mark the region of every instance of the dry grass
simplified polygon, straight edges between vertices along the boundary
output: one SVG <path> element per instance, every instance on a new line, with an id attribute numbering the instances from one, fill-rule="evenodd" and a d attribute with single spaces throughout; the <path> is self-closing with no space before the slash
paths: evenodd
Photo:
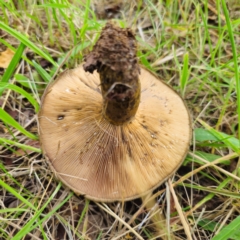
<path id="1" fill-rule="evenodd" d="M 38 140 L 26 134 L 1 116 L 0 127 L 0 207 L 0 239 L 161 239 L 151 221 L 151 217 L 162 211 L 166 215 L 167 227 L 164 232 L 171 239 L 240 239 L 239 230 L 240 221 L 235 222 L 240 213 L 239 126 L 238 84 L 236 84 L 236 70 L 234 59 L 239 65 L 240 35 L 240 6 L 237 0 L 226 1 L 229 11 L 238 58 L 234 58 L 231 42 L 221 1 L 190 0 L 186 1 L 78 1 L 38 1 L 5 1 L 0 4 L 0 20 L 25 36 L 55 61 L 56 67 L 33 49 L 28 46 L 24 51 L 24 59 L 20 60 L 13 74 L 7 80 L 11 83 L 21 87 L 33 97 L 38 105 L 46 84 L 66 68 L 73 68 L 81 62 L 83 56 L 95 42 L 107 18 L 117 18 L 120 25 L 133 28 L 136 32 L 139 45 L 139 59 L 143 65 L 158 74 L 158 76 L 176 89 L 185 100 L 192 115 L 194 134 L 189 154 L 176 174 L 164 185 L 155 190 L 152 198 L 157 198 L 157 206 L 153 209 L 147 209 L 140 199 L 123 203 L 119 202 L 109 204 L 92 202 L 74 194 L 55 179 L 44 157 L 41 153 Z M 0 99 L 1 107 L 26 130 L 32 134 L 37 135 L 37 120 L 35 110 L 27 97 L 7 86 Z M 15 51 L 19 45 L 19 38 L 11 35 L 0 28 L 0 51 L 10 48 Z M 232 236 L 224 235 L 224 227 L 232 223 Z M 187 69 L 183 70 L 184 59 L 188 55 Z M 182 76 L 186 72 L 188 77 L 185 83 Z M 0 78 L 6 70 L 0 69 Z M 89 3 L 89 11 L 85 6 Z"/>

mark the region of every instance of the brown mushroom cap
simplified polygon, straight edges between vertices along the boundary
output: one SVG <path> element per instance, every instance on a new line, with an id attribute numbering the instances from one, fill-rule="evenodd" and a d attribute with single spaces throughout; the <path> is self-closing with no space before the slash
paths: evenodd
<path id="1" fill-rule="evenodd" d="M 142 88 L 140 105 L 135 117 L 131 121 L 120 126 L 110 124 L 102 115 L 102 98 L 99 83 L 99 76 L 96 71 L 92 74 L 86 73 L 81 64 L 78 68 L 64 72 L 57 80 L 46 89 L 43 99 L 42 106 L 39 116 L 39 124 L 40 138 L 43 150 L 49 161 L 57 177 L 76 193 L 82 194 L 90 199 L 101 201 L 129 200 L 137 197 L 146 192 L 155 188 L 172 175 L 181 164 L 188 151 L 189 144 L 191 139 L 191 123 L 189 114 L 183 101 L 175 91 L 146 70 L 141 68 L 140 80 Z"/>

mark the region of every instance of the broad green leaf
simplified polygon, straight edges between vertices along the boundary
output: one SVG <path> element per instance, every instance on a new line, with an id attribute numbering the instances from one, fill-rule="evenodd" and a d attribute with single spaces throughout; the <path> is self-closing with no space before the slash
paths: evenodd
<path id="1" fill-rule="evenodd" d="M 225 143 L 227 145 L 225 146 L 231 147 L 234 151 L 239 152 L 240 150 L 240 140 L 234 137 L 229 135 L 222 132 L 216 131 L 215 129 L 211 128 L 207 129 L 198 128 L 194 130 L 194 132 L 195 140 L 199 142 L 210 141 L 216 141 L 214 142 L 220 141 Z M 207 124 L 206 126 L 201 120 L 201 123 L 207 128 Z"/>
<path id="2" fill-rule="evenodd" d="M 207 130 L 202 128 L 198 128 L 194 129 L 194 138 L 197 142 L 212 141 L 218 141 L 218 138 L 216 137 Z"/>
<path id="3" fill-rule="evenodd" d="M 212 232 L 215 230 L 216 230 L 217 225 L 219 225 L 218 223 L 207 219 L 203 219 L 199 221 L 198 224 L 200 226 L 204 229 Z"/>
<path id="4" fill-rule="evenodd" d="M 209 153 L 208 153 L 201 151 L 195 151 L 194 153 L 198 156 L 210 162 L 212 162 L 217 159 L 223 157 L 218 155 L 217 155 Z M 228 165 L 231 163 L 229 162 L 231 161 L 227 160 L 223 162 L 221 163 L 223 164 Z M 196 159 L 194 160 L 198 162 L 201 164 L 202 164 L 202 161 L 200 161 Z"/>

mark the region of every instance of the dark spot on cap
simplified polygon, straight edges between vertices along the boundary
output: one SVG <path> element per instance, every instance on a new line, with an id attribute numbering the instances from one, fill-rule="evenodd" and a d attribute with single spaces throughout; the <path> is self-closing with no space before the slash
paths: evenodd
<path id="1" fill-rule="evenodd" d="M 57 120 L 63 120 L 65 116 L 66 115 L 58 115 L 57 118 Z"/>
<path id="2" fill-rule="evenodd" d="M 148 129 L 148 126 L 147 126 L 143 124 L 141 124 L 144 129 Z"/>

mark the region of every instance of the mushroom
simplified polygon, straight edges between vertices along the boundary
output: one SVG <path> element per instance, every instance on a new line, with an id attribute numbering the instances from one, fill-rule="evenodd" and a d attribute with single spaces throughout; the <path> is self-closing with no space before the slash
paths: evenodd
<path id="1" fill-rule="evenodd" d="M 110 202 L 120 200 L 129 200 L 140 197 L 154 189 L 171 176 L 180 166 L 188 151 L 191 135 L 191 122 L 187 108 L 182 99 L 174 90 L 143 67 L 139 67 L 136 55 L 137 50 L 135 37 L 131 29 L 122 29 L 109 22 L 103 29 L 101 35 L 92 52 L 86 56 L 85 63 L 75 69 L 66 71 L 47 87 L 43 96 L 40 113 L 38 114 L 40 139 L 43 151 L 57 177 L 76 193 L 93 200 Z"/>

